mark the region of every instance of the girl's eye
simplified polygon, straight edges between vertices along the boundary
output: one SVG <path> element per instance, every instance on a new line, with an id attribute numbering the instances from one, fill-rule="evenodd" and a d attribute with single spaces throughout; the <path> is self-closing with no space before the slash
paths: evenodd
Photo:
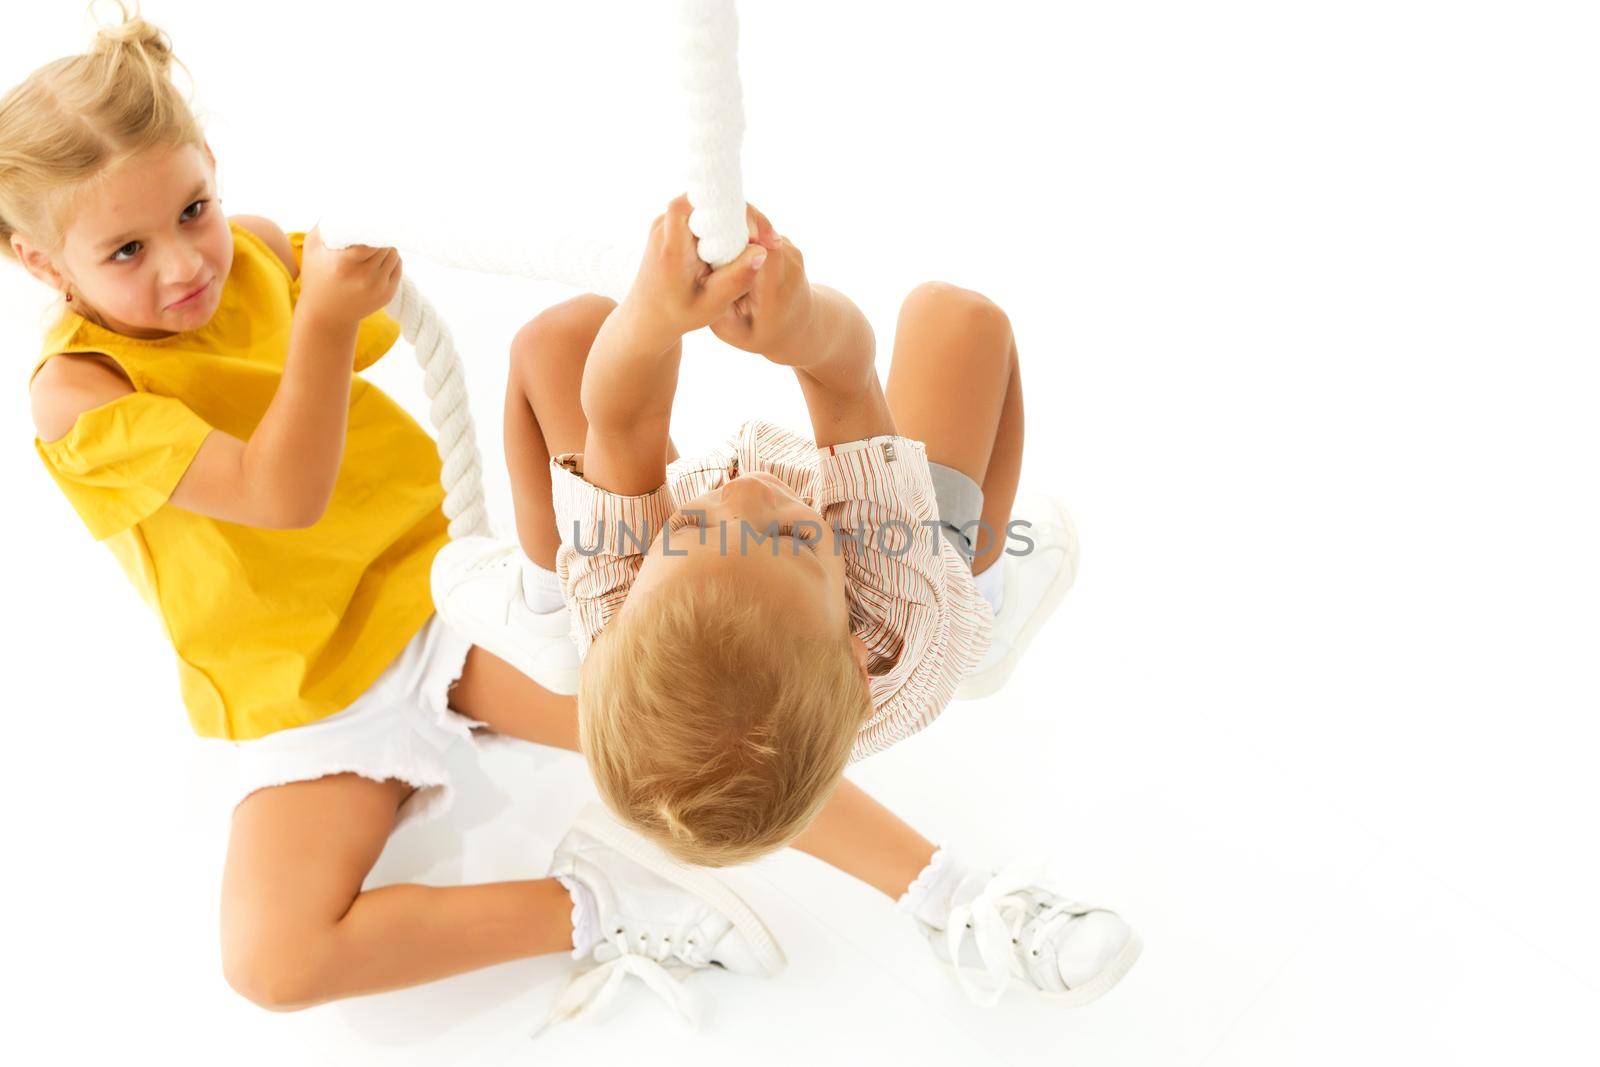
<path id="1" fill-rule="evenodd" d="M 110 259 L 115 262 L 126 262 L 138 253 L 142 243 L 134 241 L 120 247 L 111 254 Z M 189 204 L 180 214 L 180 221 L 192 221 L 204 213 L 205 208 L 209 201 L 205 199 L 200 199 Z"/>

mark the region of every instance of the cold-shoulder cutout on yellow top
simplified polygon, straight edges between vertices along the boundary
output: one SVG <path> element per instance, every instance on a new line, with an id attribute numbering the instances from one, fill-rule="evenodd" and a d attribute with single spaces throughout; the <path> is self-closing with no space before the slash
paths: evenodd
<path id="1" fill-rule="evenodd" d="M 53 443 L 66 435 L 83 412 L 110 402 L 135 390 L 127 375 L 112 361 L 106 357 L 91 353 L 68 353 L 48 361 L 39 368 L 29 388 L 32 414 L 39 439 Z"/>

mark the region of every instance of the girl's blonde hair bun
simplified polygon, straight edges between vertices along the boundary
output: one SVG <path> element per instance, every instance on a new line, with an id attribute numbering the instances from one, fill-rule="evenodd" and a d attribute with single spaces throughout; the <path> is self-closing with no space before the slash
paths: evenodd
<path id="1" fill-rule="evenodd" d="M 120 0 L 109 0 L 121 12 L 122 18 L 118 23 L 98 23 L 99 29 L 91 48 L 91 54 L 108 55 L 124 52 L 149 64 L 153 71 L 162 76 L 169 75 L 173 62 L 173 51 L 170 39 L 166 33 L 142 18 L 136 10 L 132 15 Z M 96 4 L 91 3 L 91 15 Z"/>

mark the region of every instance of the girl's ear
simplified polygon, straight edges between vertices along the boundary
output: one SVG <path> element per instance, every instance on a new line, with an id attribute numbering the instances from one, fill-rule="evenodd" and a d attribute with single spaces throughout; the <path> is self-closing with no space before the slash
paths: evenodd
<path id="1" fill-rule="evenodd" d="M 67 288 L 67 282 L 48 255 L 31 245 L 20 234 L 12 234 L 11 239 L 12 248 L 19 260 L 28 272 L 45 284 L 58 291 L 65 292 Z"/>

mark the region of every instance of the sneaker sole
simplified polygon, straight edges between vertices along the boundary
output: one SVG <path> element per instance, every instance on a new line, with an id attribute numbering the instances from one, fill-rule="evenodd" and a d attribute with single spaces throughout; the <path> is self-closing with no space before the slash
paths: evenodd
<path id="1" fill-rule="evenodd" d="M 1076 528 L 1066 510 L 1058 506 L 1057 510 L 1067 532 L 1070 548 L 1050 587 L 1029 619 L 1022 628 L 1008 653 L 996 664 L 983 672 L 969 676 L 956 691 L 956 699 L 965 700 L 980 699 L 994 694 L 1003 688 L 1030 643 L 1075 582 L 1077 566 L 1078 542 Z"/>
<path id="2" fill-rule="evenodd" d="M 742 934 L 768 976 L 775 976 L 787 966 L 786 956 L 771 933 L 749 905 L 733 890 L 703 870 L 682 864 L 657 846 L 619 825 L 601 805 L 591 804 L 579 816 L 575 824 L 608 847 L 640 864 L 659 876 L 713 906 Z"/>
<path id="3" fill-rule="evenodd" d="M 1128 941 L 1118 953 L 1096 977 L 1081 986 L 1061 992 L 1040 992 L 1044 998 L 1059 1003 L 1065 1007 L 1077 1007 L 1094 1001 L 1115 987 L 1138 960 L 1142 952 L 1143 944 L 1137 933 L 1130 930 Z"/>
<path id="4" fill-rule="evenodd" d="M 1008 979 L 1009 989 L 1056 1003 L 1066 1008 L 1080 1007 L 1101 998 L 1121 981 L 1139 959 L 1143 946 L 1137 933 L 1130 931 L 1128 940 L 1119 952 L 1095 978 L 1081 986 L 1060 992 L 1043 990 L 1025 983 L 1013 976 Z M 952 980 L 956 980 L 956 966 L 940 958 L 939 964 L 951 974 Z"/>

